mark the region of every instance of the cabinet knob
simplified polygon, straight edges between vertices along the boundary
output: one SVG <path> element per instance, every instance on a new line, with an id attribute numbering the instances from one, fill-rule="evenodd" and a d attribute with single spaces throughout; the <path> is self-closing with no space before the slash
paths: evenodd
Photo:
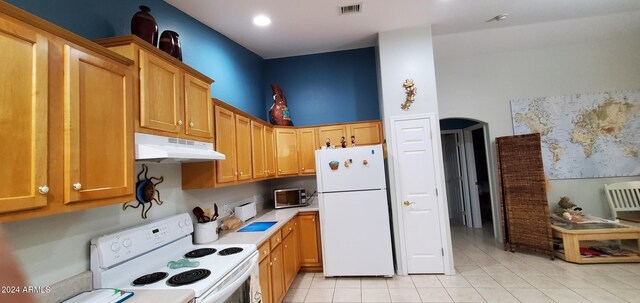
<path id="1" fill-rule="evenodd" d="M 237 176 L 238 174 L 237 170 L 235 173 L 234 171 L 234 175 Z"/>
<path id="2" fill-rule="evenodd" d="M 288 248 L 288 245 L 284 245 L 284 248 Z"/>
<path id="3" fill-rule="evenodd" d="M 241 177 L 243 174 L 243 172 L 240 172 Z"/>
<path id="4" fill-rule="evenodd" d="M 178 125 L 182 126 L 183 125 L 183 121 L 182 120 L 178 120 Z"/>
<path id="5" fill-rule="evenodd" d="M 290 231 L 292 231 L 292 228 L 290 227 L 287 229 Z"/>
<path id="6" fill-rule="evenodd" d="M 302 167 L 301 170 L 304 171 L 305 169 L 306 168 Z"/>
<path id="7" fill-rule="evenodd" d="M 82 188 L 82 187 L 81 183 L 78 182 L 73 184 L 73 189 L 77 191 L 81 190 Z"/>
<path id="8" fill-rule="evenodd" d="M 275 256 L 273 259 L 274 262 L 278 260 L 277 259 Z"/>
<path id="9" fill-rule="evenodd" d="M 282 169 L 278 169 L 279 172 L 282 172 Z"/>
<path id="10" fill-rule="evenodd" d="M 312 218 L 312 222 L 315 222 L 315 218 Z"/>
<path id="11" fill-rule="evenodd" d="M 38 192 L 43 195 L 44 195 L 48 194 L 49 190 L 49 187 L 47 185 L 43 185 L 43 186 L 38 187 Z"/>
<path id="12" fill-rule="evenodd" d="M 191 121 L 189 124 L 189 126 L 193 128 L 194 127 L 194 123 Z"/>

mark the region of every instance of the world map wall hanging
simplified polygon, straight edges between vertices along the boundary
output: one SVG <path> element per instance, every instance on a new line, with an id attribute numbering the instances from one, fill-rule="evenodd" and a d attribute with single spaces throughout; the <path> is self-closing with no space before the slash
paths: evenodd
<path id="1" fill-rule="evenodd" d="M 514 134 L 540 133 L 545 174 L 551 179 L 566 179 L 629 176 L 640 176 L 640 90 L 620 91 L 521 99 L 511 101 L 512 120 Z"/>

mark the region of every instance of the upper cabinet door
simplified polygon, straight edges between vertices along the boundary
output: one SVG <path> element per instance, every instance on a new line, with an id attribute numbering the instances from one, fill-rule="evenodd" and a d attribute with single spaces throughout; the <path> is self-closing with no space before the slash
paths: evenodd
<path id="1" fill-rule="evenodd" d="M 349 147 L 350 145 L 350 140 L 347 136 L 347 125 L 333 125 L 331 126 L 325 126 L 317 128 L 318 132 L 318 142 L 317 142 L 319 146 L 325 146 L 328 138 L 332 146 L 341 147 L 341 139 L 345 138 Z"/>
<path id="2" fill-rule="evenodd" d="M 215 149 L 225 155 L 227 159 L 215 161 L 216 165 L 216 183 L 220 184 L 224 183 L 235 182 L 236 178 L 236 152 L 235 117 L 233 112 L 218 106 L 215 106 L 215 130 L 216 134 L 215 141 Z"/>
<path id="3" fill-rule="evenodd" d="M 275 130 L 277 163 L 277 172 L 278 176 L 291 175 L 298 175 L 298 155 L 297 136 L 295 128 L 276 128 Z"/>
<path id="4" fill-rule="evenodd" d="M 262 124 L 252 120 L 251 123 L 251 154 L 253 170 L 253 178 L 258 179 L 265 178 L 267 174 L 265 163 L 265 131 L 264 133 L 265 126 Z"/>
<path id="5" fill-rule="evenodd" d="M 133 117 L 132 113 L 133 87 L 131 71 L 128 67 L 102 59 L 65 44 L 64 52 L 64 203 L 92 200 L 132 195 L 134 190 Z"/>
<path id="6" fill-rule="evenodd" d="M 316 133 L 315 128 L 302 128 L 298 130 L 298 142 L 300 165 L 300 174 L 316 174 L 315 163 L 315 152 L 317 144 L 316 143 Z"/>
<path id="7" fill-rule="evenodd" d="M 236 114 L 236 127 L 237 169 L 237 181 L 251 180 L 252 176 L 251 145 L 251 124 L 248 118 Z"/>
<path id="8" fill-rule="evenodd" d="M 180 133 L 184 124 L 180 96 L 180 72 L 179 68 L 152 54 L 140 49 L 139 54 L 140 76 L 140 126 L 146 128 L 173 133 Z"/>
<path id="9" fill-rule="evenodd" d="M 213 136 L 213 114 L 211 97 L 211 90 L 209 84 L 188 74 L 184 74 L 184 89 L 186 134 L 212 140 Z"/>
<path id="10" fill-rule="evenodd" d="M 0 167 L 0 213 L 41 207 L 47 205 L 48 183 L 48 44 L 48 40 L 30 28 L 4 19 L 0 15 L 0 42 L 3 52 L 0 58 L 0 83 L 4 84 L 0 92 L 0 143 Z"/>
<path id="11" fill-rule="evenodd" d="M 276 159 L 275 152 L 274 135 L 274 131 L 272 127 L 266 126 L 264 128 L 264 145 L 265 161 L 266 177 L 272 177 L 276 175 Z"/>
<path id="12" fill-rule="evenodd" d="M 380 121 L 376 121 L 374 122 L 370 122 L 350 124 L 349 127 L 349 137 L 355 136 L 356 145 L 374 145 L 383 143 L 382 126 Z M 350 146 L 350 137 L 347 140 L 347 145 Z"/>

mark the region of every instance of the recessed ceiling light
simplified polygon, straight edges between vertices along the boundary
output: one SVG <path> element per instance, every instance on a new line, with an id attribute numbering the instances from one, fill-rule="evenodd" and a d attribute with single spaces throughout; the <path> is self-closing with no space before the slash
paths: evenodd
<path id="1" fill-rule="evenodd" d="M 253 23 L 258 26 L 266 26 L 270 24 L 271 22 L 270 18 L 267 18 L 269 17 L 262 15 L 258 15 L 260 16 L 256 16 L 253 20 Z"/>
<path id="2" fill-rule="evenodd" d="M 506 13 L 502 13 L 504 14 L 500 14 L 486 21 L 487 22 L 491 22 L 498 21 L 496 22 L 502 21 L 508 18 L 510 16 Z"/>

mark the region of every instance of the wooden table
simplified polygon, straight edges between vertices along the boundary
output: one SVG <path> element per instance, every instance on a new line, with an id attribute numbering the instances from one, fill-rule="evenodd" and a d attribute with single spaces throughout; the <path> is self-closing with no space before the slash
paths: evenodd
<path id="1" fill-rule="evenodd" d="M 587 241 L 625 240 L 636 240 L 638 244 L 638 249 L 636 252 L 640 251 L 640 228 L 619 224 L 613 224 L 610 223 L 598 225 L 604 228 L 572 229 L 571 225 L 562 227 L 552 224 L 553 238 L 561 238 L 563 241 L 564 253 L 555 251 L 554 255 L 566 261 L 576 263 L 613 263 L 640 262 L 640 256 L 623 256 L 617 257 L 613 256 L 607 257 L 593 257 L 585 258 L 580 256 L 580 241 Z M 584 228 L 575 225 L 572 225 L 577 228 Z"/>

